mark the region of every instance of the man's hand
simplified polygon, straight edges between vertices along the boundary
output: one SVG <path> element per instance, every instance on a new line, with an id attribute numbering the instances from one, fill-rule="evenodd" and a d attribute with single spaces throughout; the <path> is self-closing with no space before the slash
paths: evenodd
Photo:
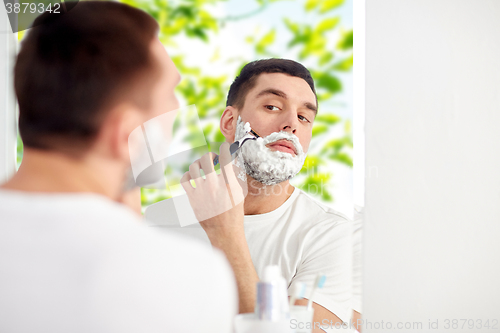
<path id="1" fill-rule="evenodd" d="M 244 233 L 244 192 L 235 174 L 235 168 L 231 161 L 231 156 L 229 150 L 229 144 L 223 143 L 220 148 L 220 154 L 219 159 L 222 173 L 218 176 L 214 170 L 213 161 L 214 155 L 209 153 L 193 163 L 181 179 L 181 183 L 187 194 L 191 205 L 197 218 L 209 238 L 212 245 L 222 250 L 225 254 L 234 271 L 239 293 L 239 313 L 254 312 L 256 293 L 256 284 L 259 280 L 252 261 Z M 205 179 L 201 178 L 201 169 L 205 173 Z M 195 181 L 195 188 L 190 184 L 191 179 Z"/>
<path id="2" fill-rule="evenodd" d="M 211 153 L 207 153 L 201 158 L 190 165 L 189 171 L 185 173 L 181 180 L 181 183 L 188 196 L 191 205 L 197 218 L 201 225 L 210 237 L 213 234 L 222 234 L 239 232 L 244 234 L 243 223 L 244 212 L 243 209 L 243 190 L 240 185 L 235 174 L 235 167 L 231 162 L 231 157 L 228 143 L 223 143 L 220 148 L 220 160 L 221 174 L 217 175 L 214 169 L 213 162 L 215 155 Z M 191 179 L 195 184 L 195 188 L 190 184 Z M 203 170 L 205 180 L 201 174 L 201 170 Z"/>

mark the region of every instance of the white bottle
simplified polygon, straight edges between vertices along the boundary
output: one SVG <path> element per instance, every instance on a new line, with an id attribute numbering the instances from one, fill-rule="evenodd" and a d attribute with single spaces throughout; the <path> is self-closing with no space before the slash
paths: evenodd
<path id="1" fill-rule="evenodd" d="M 287 293 L 287 287 L 285 279 L 282 276 L 279 267 L 275 265 L 265 266 L 262 278 L 257 284 L 257 298 L 255 308 L 255 314 L 258 320 L 271 321 L 282 321 L 290 318 L 289 313 L 289 307 Z"/>

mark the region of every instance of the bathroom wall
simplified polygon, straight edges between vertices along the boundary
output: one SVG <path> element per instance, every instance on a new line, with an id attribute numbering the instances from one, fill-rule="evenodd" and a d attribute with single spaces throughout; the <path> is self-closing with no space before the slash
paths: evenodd
<path id="1" fill-rule="evenodd" d="M 400 332 L 500 332 L 500 241 L 500 0 L 378 0 L 366 2 L 366 192 L 365 196 L 366 218 L 364 233 L 364 295 L 363 310 L 365 318 L 364 332 L 387 332 L 393 330 Z"/>

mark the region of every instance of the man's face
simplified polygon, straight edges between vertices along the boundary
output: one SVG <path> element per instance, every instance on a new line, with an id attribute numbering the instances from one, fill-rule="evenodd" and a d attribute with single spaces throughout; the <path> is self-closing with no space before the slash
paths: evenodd
<path id="1" fill-rule="evenodd" d="M 244 122 L 249 122 L 251 126 L 260 136 L 264 137 L 274 132 L 286 131 L 295 135 L 298 139 L 304 151 L 307 152 L 312 136 L 312 127 L 317 108 L 315 95 L 306 81 L 301 78 L 279 73 L 262 73 L 257 78 L 255 86 L 247 93 L 243 107 L 239 113 Z M 295 152 L 287 145 L 286 140 L 282 140 L 266 145 L 272 150 L 277 150 L 289 153 L 295 156 Z"/>
<path id="2" fill-rule="evenodd" d="M 161 120 L 152 122 L 160 128 L 160 137 L 148 137 L 150 145 L 159 145 L 169 134 L 172 124 L 167 121 L 171 118 L 157 118 L 160 116 L 170 112 L 179 108 L 179 102 L 174 92 L 175 88 L 179 82 L 181 77 L 173 62 L 168 55 L 164 47 L 157 38 L 150 44 L 150 51 L 156 63 L 157 78 L 151 88 L 150 95 L 150 104 L 147 110 L 134 109 L 134 117 L 128 130 L 130 130 L 127 134 L 127 141 L 123 141 L 123 156 L 126 158 L 128 166 L 129 160 L 134 164 L 141 163 L 141 153 L 143 137 L 131 136 L 139 127 L 150 120 L 156 118 Z M 133 150 L 132 156 L 128 153 Z"/>
<path id="3" fill-rule="evenodd" d="M 167 53 L 162 43 L 156 38 L 151 45 L 151 51 L 159 64 L 159 69 L 160 73 L 159 78 L 155 85 L 151 94 L 151 107 L 147 115 L 147 120 L 163 114 L 167 112 L 175 110 L 179 108 L 179 102 L 174 92 L 175 88 L 180 81 L 181 77 L 173 62 Z"/>

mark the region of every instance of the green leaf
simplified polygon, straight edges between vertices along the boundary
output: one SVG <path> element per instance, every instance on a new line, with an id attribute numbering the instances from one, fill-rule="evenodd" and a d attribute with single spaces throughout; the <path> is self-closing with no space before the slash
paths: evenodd
<path id="1" fill-rule="evenodd" d="M 310 36 L 304 35 L 297 35 L 288 43 L 288 47 L 290 48 L 294 46 L 299 44 L 303 44 L 308 42 L 310 38 Z"/>
<path id="2" fill-rule="evenodd" d="M 350 120 L 346 120 L 344 126 L 344 131 L 347 133 L 351 133 L 351 124 Z"/>
<path id="3" fill-rule="evenodd" d="M 192 132 L 187 135 L 184 137 L 184 141 L 185 143 L 189 143 L 192 147 L 198 147 L 192 149 L 194 150 L 198 149 L 199 146 L 204 147 L 201 145 L 206 142 L 205 138 L 203 134 L 196 131 L 197 132 Z"/>
<path id="4" fill-rule="evenodd" d="M 334 93 L 339 92 L 342 90 L 342 84 L 340 80 L 336 77 L 328 73 L 322 73 L 324 74 L 320 75 L 316 82 L 318 88 L 322 88 Z"/>
<path id="5" fill-rule="evenodd" d="M 340 17 L 336 17 L 334 18 L 328 18 L 321 21 L 316 28 L 316 31 L 320 33 L 333 29 L 340 21 Z"/>
<path id="6" fill-rule="evenodd" d="M 332 202 L 334 201 L 332 196 L 330 194 L 326 189 L 327 188 L 323 188 L 321 194 L 322 192 L 322 196 L 321 196 L 323 201 L 328 202 Z"/>
<path id="7" fill-rule="evenodd" d="M 186 30 L 186 34 L 191 37 L 197 37 L 206 42 L 208 42 L 208 37 L 205 31 L 199 27 L 194 27 L 196 28 L 188 29 Z"/>
<path id="8" fill-rule="evenodd" d="M 310 56 L 312 52 L 311 49 L 306 47 L 306 48 L 303 49 L 299 54 L 299 59 L 302 60 L 303 60 L 309 56 Z"/>
<path id="9" fill-rule="evenodd" d="M 346 146 L 350 146 L 352 147 L 349 137 L 345 137 L 341 138 L 338 138 L 330 140 L 324 145 L 321 151 L 321 154 L 328 154 L 333 155 L 338 153 L 342 148 Z"/>
<path id="10" fill-rule="evenodd" d="M 319 59 L 319 66 L 324 65 L 331 61 L 333 58 L 333 53 L 331 52 L 324 52 L 322 56 Z"/>
<path id="11" fill-rule="evenodd" d="M 351 147 L 349 148 L 353 148 L 353 140 L 351 136 L 346 136 L 345 138 L 345 142 L 346 146 Z"/>
<path id="12" fill-rule="evenodd" d="M 17 156 L 16 160 L 17 164 L 17 169 L 21 165 L 23 157 L 24 148 L 22 140 L 19 134 L 18 133 L 17 140 Z"/>
<path id="13" fill-rule="evenodd" d="M 339 116 L 332 114 L 320 114 L 322 115 L 318 115 L 315 119 L 315 122 L 322 122 L 331 125 L 338 123 L 341 119 Z"/>
<path id="14" fill-rule="evenodd" d="M 329 11 L 338 7 L 344 3 L 344 0 L 325 0 L 321 2 L 320 13 L 325 13 Z"/>
<path id="15" fill-rule="evenodd" d="M 313 137 L 318 135 L 320 134 L 328 131 L 328 126 L 327 126 L 323 124 L 318 124 L 320 125 L 315 125 L 312 130 L 312 135 Z"/>
<path id="16" fill-rule="evenodd" d="M 310 11 L 317 7 L 320 2 L 320 0 L 307 0 L 304 7 L 306 11 Z"/>
<path id="17" fill-rule="evenodd" d="M 218 130 L 215 135 L 214 141 L 217 142 L 223 142 L 225 141 L 225 137 L 224 136 L 221 132 L 222 131 Z"/>
<path id="18" fill-rule="evenodd" d="M 213 124 L 209 124 L 203 128 L 203 132 L 205 136 L 205 138 L 211 137 L 210 136 L 211 131 L 212 132 L 214 126 Z"/>
<path id="19" fill-rule="evenodd" d="M 348 50 L 353 48 L 353 30 L 349 30 L 351 31 L 344 32 L 340 40 L 337 45 L 337 48 L 341 50 Z"/>
<path id="20" fill-rule="evenodd" d="M 320 157 L 316 155 L 307 155 L 306 159 L 305 159 L 303 167 L 300 172 L 304 174 L 304 173 L 308 173 L 309 170 L 317 168 L 320 165 L 325 163 L 320 159 Z"/>
<path id="21" fill-rule="evenodd" d="M 331 98 L 334 94 L 330 92 L 322 93 L 317 92 L 317 97 L 319 102 L 325 101 Z"/>
<path id="22" fill-rule="evenodd" d="M 333 160 L 337 161 L 351 167 L 353 166 L 353 162 L 351 157 L 345 153 L 340 152 L 329 156 L 330 159 Z"/>
<path id="23" fill-rule="evenodd" d="M 274 42 L 276 33 L 275 29 L 273 29 L 267 33 L 256 45 L 256 51 L 260 53 L 265 53 L 265 49 Z"/>
<path id="24" fill-rule="evenodd" d="M 323 187 L 320 181 L 315 179 L 310 179 L 310 178 L 306 180 L 302 186 L 302 189 L 306 192 L 312 195 L 317 195 L 322 193 Z"/>
<path id="25" fill-rule="evenodd" d="M 304 26 L 303 31 L 299 33 L 294 34 L 294 38 L 287 44 L 289 48 L 295 46 L 293 45 L 302 44 L 307 44 L 311 43 L 311 39 L 313 38 L 313 31 L 311 27 L 309 26 Z"/>
<path id="26" fill-rule="evenodd" d="M 351 56 L 337 63 L 333 66 L 333 69 L 341 71 L 348 71 L 352 69 L 353 65 L 353 56 L 351 53 Z"/>
<path id="27" fill-rule="evenodd" d="M 178 16 L 183 17 L 190 19 L 194 19 L 195 18 L 194 9 L 193 7 L 187 6 L 180 6 L 178 7 L 172 11 L 171 15 L 174 17 Z"/>
<path id="28" fill-rule="evenodd" d="M 322 172 L 324 173 L 316 173 L 311 176 L 310 175 L 310 179 L 314 181 L 315 182 L 323 183 L 327 183 L 331 177 L 330 173 L 326 173 Z"/>
<path id="29" fill-rule="evenodd" d="M 283 20 L 286 26 L 289 30 L 295 34 L 298 34 L 299 32 L 299 26 L 298 24 L 293 22 L 288 18 L 284 18 L 284 20 Z"/>

